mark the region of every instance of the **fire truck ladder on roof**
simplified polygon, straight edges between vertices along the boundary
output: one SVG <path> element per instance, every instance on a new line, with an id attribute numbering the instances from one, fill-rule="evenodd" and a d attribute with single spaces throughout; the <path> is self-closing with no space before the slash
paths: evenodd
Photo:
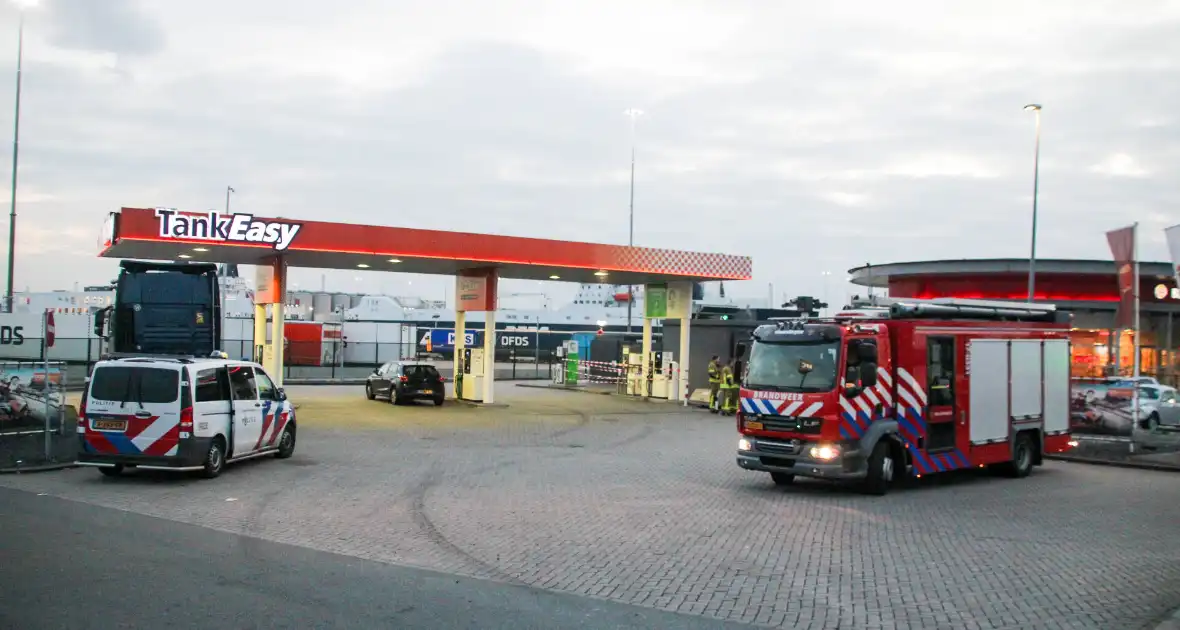
<path id="1" fill-rule="evenodd" d="M 964 319 L 979 320 L 1068 323 L 1069 314 L 1057 311 L 1055 305 L 1024 302 L 1013 302 L 948 298 L 920 299 L 891 298 L 887 313 L 890 319 L 930 318 L 935 319 Z"/>

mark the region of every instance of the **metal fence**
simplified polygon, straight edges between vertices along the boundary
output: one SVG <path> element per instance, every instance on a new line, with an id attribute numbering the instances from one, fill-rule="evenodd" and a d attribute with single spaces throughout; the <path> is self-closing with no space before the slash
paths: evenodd
<path id="1" fill-rule="evenodd" d="M 48 463 L 73 461 L 76 450 L 76 410 L 67 403 L 67 390 L 70 383 L 70 371 L 63 362 L 0 361 L 0 469 L 35 467 Z"/>
<path id="2" fill-rule="evenodd" d="M 429 353 L 421 344 L 392 342 L 340 342 L 334 343 L 290 341 L 284 347 L 284 379 L 362 379 L 384 363 L 402 360 L 428 361 L 436 364 L 445 374 L 452 370 L 453 348 L 435 348 Z M 13 362 L 32 365 L 42 363 L 45 354 L 63 375 L 64 388 L 80 389 L 94 362 L 99 360 L 101 352 L 99 340 L 58 338 L 53 347 L 46 352 L 40 339 L 25 337 L 20 345 L 0 345 L 0 363 Z M 531 347 L 527 348 L 497 348 L 495 358 L 497 379 L 526 380 L 552 379 L 558 367 L 555 349 Z M 222 348 L 232 359 L 257 360 L 252 340 L 225 340 Z"/>
<path id="3" fill-rule="evenodd" d="M 408 343 L 348 342 L 329 349 L 318 343 L 290 342 L 284 349 L 284 379 L 352 379 L 363 378 L 385 363 L 408 360 L 431 362 L 445 375 L 453 369 L 453 349 L 448 348 L 427 352 L 422 346 Z M 495 352 L 495 377 L 500 380 L 551 380 L 559 367 L 555 350 L 502 348 Z M 249 342 L 241 342 L 244 352 L 240 355 L 247 358 L 250 348 Z M 231 350 L 227 350 L 231 356 L 237 356 Z"/>

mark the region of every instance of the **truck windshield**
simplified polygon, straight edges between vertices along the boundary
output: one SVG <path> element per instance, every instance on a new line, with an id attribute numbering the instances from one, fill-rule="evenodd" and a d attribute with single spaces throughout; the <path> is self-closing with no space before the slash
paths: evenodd
<path id="1" fill-rule="evenodd" d="M 839 341 L 818 341 L 798 343 L 776 343 L 754 342 L 743 383 L 746 388 L 777 391 L 812 392 L 831 391 L 835 386 L 837 373 Z"/>

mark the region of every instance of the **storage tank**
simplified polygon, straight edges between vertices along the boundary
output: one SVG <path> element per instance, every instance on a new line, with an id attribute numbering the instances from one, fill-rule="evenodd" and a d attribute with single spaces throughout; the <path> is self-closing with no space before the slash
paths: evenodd
<path id="1" fill-rule="evenodd" d="M 351 307 L 351 302 L 348 294 L 342 293 L 334 293 L 331 297 L 331 301 L 332 311 L 334 312 L 338 311 L 342 313 Z"/>
<path id="2" fill-rule="evenodd" d="M 313 303 L 314 313 L 317 318 L 331 313 L 332 297 L 329 293 L 316 293 L 313 297 Z"/>
<path id="3" fill-rule="evenodd" d="M 306 309 L 313 306 L 312 292 L 300 291 L 289 292 L 289 298 L 288 303 Z"/>

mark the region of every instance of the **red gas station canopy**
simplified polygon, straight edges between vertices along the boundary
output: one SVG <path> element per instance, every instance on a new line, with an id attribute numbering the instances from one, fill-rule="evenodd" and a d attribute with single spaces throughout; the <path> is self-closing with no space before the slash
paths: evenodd
<path id="1" fill-rule="evenodd" d="M 124 208 L 111 214 L 104 231 L 102 257 L 153 260 L 181 260 L 259 265 L 268 263 L 280 254 L 290 267 L 373 270 L 428 274 L 455 275 L 462 269 L 496 267 L 500 278 L 555 280 L 590 283 L 637 284 L 672 281 L 745 280 L 753 278 L 751 257 L 721 254 L 420 229 L 266 218 L 237 213 L 179 211 L 167 208 Z"/>

